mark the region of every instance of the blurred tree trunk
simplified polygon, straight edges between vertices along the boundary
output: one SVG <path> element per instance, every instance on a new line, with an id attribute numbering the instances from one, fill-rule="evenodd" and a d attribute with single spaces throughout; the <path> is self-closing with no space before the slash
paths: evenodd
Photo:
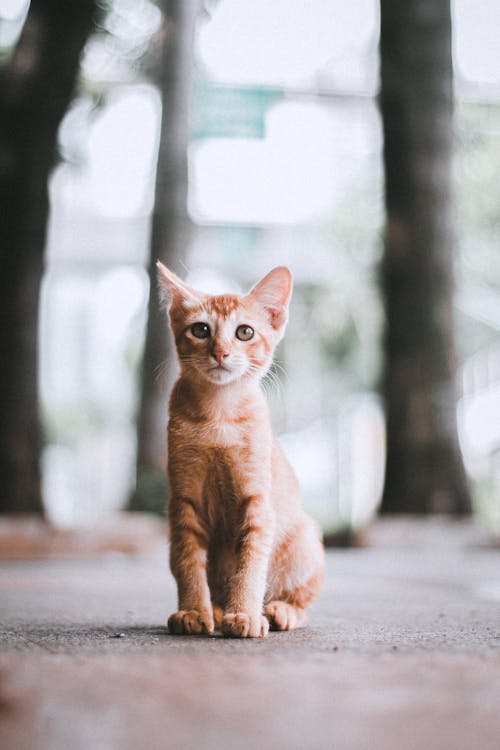
<path id="1" fill-rule="evenodd" d="M 159 82 L 162 100 L 162 116 L 150 250 L 149 274 L 151 282 L 146 339 L 142 371 L 142 387 L 138 421 L 138 455 L 137 460 L 138 486 L 143 475 L 160 472 L 164 476 L 166 464 L 166 430 L 168 393 L 175 366 L 175 354 L 164 311 L 160 309 L 156 280 L 156 262 L 159 258 L 170 268 L 180 274 L 184 273 L 183 261 L 190 240 L 191 226 L 187 213 L 188 174 L 187 153 L 189 142 L 189 114 L 193 77 L 193 49 L 195 25 L 200 7 L 200 0 L 164 0 L 161 4 L 165 19 L 162 53 L 159 74 Z M 149 500 L 139 486 L 129 506 L 136 510 L 148 507 Z"/>
<path id="2" fill-rule="evenodd" d="M 453 224 L 451 190 L 451 168 L 453 133 L 453 94 L 450 9 L 449 0 L 381 0 L 381 106 L 384 134 L 385 193 L 387 222 L 382 270 L 382 283 L 386 317 L 384 390 L 387 418 L 387 462 L 382 511 L 417 513 L 440 512 L 462 514 L 470 512 L 470 499 L 457 436 L 452 302 L 453 286 Z"/>
<path id="3" fill-rule="evenodd" d="M 47 180 L 55 161 L 58 126 L 71 99 L 77 76 L 81 51 L 92 28 L 96 6 L 95 0 L 33 0 L 20 40 L 13 55 L 0 74 L 0 357 L 2 371 L 0 382 L 0 512 L 42 512 L 39 466 L 40 434 L 38 415 L 37 373 L 38 308 L 48 214 Z"/>

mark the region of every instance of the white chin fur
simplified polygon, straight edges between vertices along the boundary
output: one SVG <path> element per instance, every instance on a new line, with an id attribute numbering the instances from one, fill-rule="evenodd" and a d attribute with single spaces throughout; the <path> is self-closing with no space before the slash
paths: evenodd
<path id="1" fill-rule="evenodd" d="M 242 374 L 236 371 L 231 371 L 220 369 L 212 369 L 204 372 L 204 376 L 212 383 L 220 385 L 225 385 L 238 379 Z"/>

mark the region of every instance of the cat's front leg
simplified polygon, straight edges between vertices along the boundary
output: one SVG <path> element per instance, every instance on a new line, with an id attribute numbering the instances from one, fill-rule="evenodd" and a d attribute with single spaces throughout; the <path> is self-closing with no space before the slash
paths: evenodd
<path id="1" fill-rule="evenodd" d="M 212 633 L 214 629 L 213 613 L 206 573 L 208 537 L 200 516 L 198 502 L 186 496 L 175 496 L 171 498 L 169 509 L 170 533 L 170 566 L 178 586 L 178 611 L 172 614 L 168 621 L 169 632 L 176 634 L 195 635 Z"/>
<path id="2" fill-rule="evenodd" d="M 241 523 L 239 527 L 239 537 L 236 542 L 238 561 L 236 573 L 233 577 L 222 622 L 222 631 L 227 637 L 263 637 L 267 635 L 269 628 L 268 620 L 262 614 L 268 566 L 272 547 L 274 528 L 274 515 L 269 500 L 264 495 L 254 494 L 245 496 L 241 501 Z"/>

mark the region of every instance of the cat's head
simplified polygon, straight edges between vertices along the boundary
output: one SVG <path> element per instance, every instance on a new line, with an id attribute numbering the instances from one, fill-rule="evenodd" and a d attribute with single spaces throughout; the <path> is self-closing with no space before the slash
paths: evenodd
<path id="1" fill-rule="evenodd" d="M 292 290 L 292 279 L 290 271 L 284 267 L 275 268 L 269 273 L 245 295 L 228 294 L 213 296 L 194 290 L 158 261 L 158 277 L 161 295 L 168 305 L 170 322 L 182 371 L 194 378 L 204 380 L 221 386 L 245 378 L 260 379 L 267 371 L 272 361 L 274 349 L 282 337 L 288 317 L 288 306 Z"/>

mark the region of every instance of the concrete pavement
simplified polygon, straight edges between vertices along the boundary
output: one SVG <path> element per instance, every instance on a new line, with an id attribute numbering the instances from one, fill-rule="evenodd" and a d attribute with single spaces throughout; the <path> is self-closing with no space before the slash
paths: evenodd
<path id="1" fill-rule="evenodd" d="M 478 545 L 478 536 L 469 527 L 437 523 L 424 526 L 378 526 L 379 547 L 329 552 L 325 589 L 306 628 L 289 633 L 272 633 L 267 639 L 245 641 L 169 636 L 164 627 L 167 616 L 175 607 L 175 587 L 166 567 L 166 549 L 145 559 L 116 554 L 96 559 L 3 561 L 0 568 L 0 744 L 3 750 L 179 750 L 195 748 L 350 750 L 498 750 L 500 742 L 500 551 Z"/>

